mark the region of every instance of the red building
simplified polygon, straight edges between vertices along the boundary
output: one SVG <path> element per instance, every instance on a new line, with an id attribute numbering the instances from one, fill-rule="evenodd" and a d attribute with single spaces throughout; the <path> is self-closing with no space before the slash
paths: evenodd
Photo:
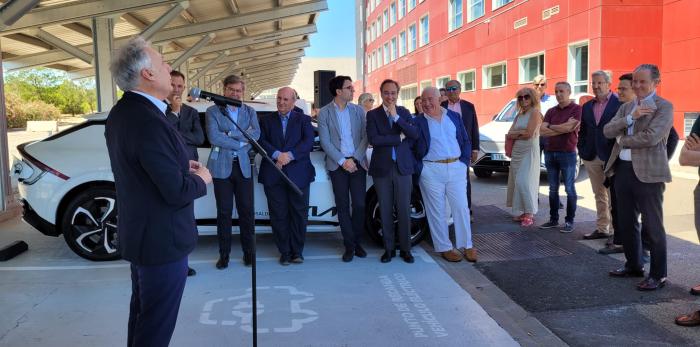
<path id="1" fill-rule="evenodd" d="M 462 84 L 462 98 L 474 102 L 481 124 L 486 123 L 521 87 L 529 85 L 534 75 L 543 74 L 548 78 L 548 92 L 553 93 L 554 82 L 564 80 L 572 84 L 575 92 L 591 92 L 588 79 L 594 70 L 610 70 L 613 74 L 613 91 L 617 85 L 617 78 L 642 63 L 659 64 L 662 80 L 658 92 L 675 105 L 675 125 L 679 132 L 687 132 L 700 111 L 700 49 L 700 1 L 695 0 L 358 0 L 358 6 L 363 6 L 364 52 L 358 59 L 363 59 L 364 80 L 358 82 L 359 88 L 378 95 L 378 85 L 386 78 L 396 79 L 402 85 L 401 102 L 412 110 L 412 100 L 426 85 L 441 86 L 449 79 L 459 79 Z"/>

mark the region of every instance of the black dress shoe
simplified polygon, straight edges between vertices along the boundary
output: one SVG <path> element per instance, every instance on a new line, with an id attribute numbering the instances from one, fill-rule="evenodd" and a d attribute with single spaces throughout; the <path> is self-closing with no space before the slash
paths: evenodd
<path id="1" fill-rule="evenodd" d="M 393 251 L 385 251 L 383 255 L 382 255 L 380 259 L 382 263 L 387 263 L 391 261 L 391 258 L 395 257 L 395 250 Z"/>
<path id="2" fill-rule="evenodd" d="M 229 255 L 220 255 L 220 256 L 216 264 L 216 268 L 219 269 L 224 269 L 228 267 L 229 261 Z"/>
<path id="3" fill-rule="evenodd" d="M 298 264 L 300 264 L 304 262 L 304 257 L 301 255 L 294 255 L 296 256 L 292 256 L 291 263 Z"/>
<path id="4" fill-rule="evenodd" d="M 355 247 L 354 253 L 356 257 L 365 258 L 367 255 L 367 253 L 358 243 Z"/>
<path id="5" fill-rule="evenodd" d="M 290 261 L 289 257 L 285 255 L 281 255 L 279 261 L 280 264 L 284 266 L 286 266 L 290 265 Z"/>
<path id="6" fill-rule="evenodd" d="M 615 270 L 610 271 L 609 274 L 612 277 L 644 277 L 644 271 L 642 270 L 632 270 L 625 267 L 622 267 Z"/>
<path id="7" fill-rule="evenodd" d="M 243 262 L 245 266 L 251 266 L 253 261 L 253 257 L 252 253 L 248 252 L 244 252 L 243 257 Z"/>
<path id="8" fill-rule="evenodd" d="M 355 250 L 351 249 L 346 249 L 343 255 L 342 256 L 342 261 L 345 262 L 350 262 L 352 261 L 354 256 Z"/>
<path id="9" fill-rule="evenodd" d="M 192 268 L 188 266 L 188 271 L 187 276 L 189 277 L 194 276 L 196 275 L 196 271 Z"/>
<path id="10" fill-rule="evenodd" d="M 399 256 L 407 263 L 414 263 L 414 258 L 411 253 L 410 251 L 405 251 L 407 252 L 401 251 L 400 250 Z"/>
<path id="11" fill-rule="evenodd" d="M 606 239 L 611 235 L 609 234 L 604 232 L 598 231 L 600 230 L 596 230 L 592 232 L 583 236 L 583 239 L 587 240 L 600 239 L 606 238 Z"/>
<path id="12" fill-rule="evenodd" d="M 656 279 L 650 276 L 649 276 L 637 285 L 637 289 L 641 291 L 651 291 L 659 289 L 664 287 L 666 283 L 666 278 Z"/>

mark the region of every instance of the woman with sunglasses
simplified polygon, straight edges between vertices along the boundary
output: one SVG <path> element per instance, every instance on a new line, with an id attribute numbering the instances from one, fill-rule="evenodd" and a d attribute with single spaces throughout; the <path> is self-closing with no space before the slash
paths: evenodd
<path id="1" fill-rule="evenodd" d="M 540 171 L 539 128 L 542 121 L 542 116 L 539 110 L 539 101 L 533 88 L 522 88 L 516 93 L 518 113 L 506 137 L 513 142 L 508 182 L 507 197 L 507 206 L 512 208 L 514 215 L 513 220 L 520 223 L 525 228 L 534 224 L 534 216 L 537 212 L 538 206 L 537 202 Z"/>

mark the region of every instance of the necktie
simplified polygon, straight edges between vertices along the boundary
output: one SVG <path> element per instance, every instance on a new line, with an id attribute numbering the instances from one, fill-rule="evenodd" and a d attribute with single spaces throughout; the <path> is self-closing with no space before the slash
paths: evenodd
<path id="1" fill-rule="evenodd" d="M 286 137 L 286 130 L 288 119 L 289 118 L 285 115 L 281 115 L 282 127 L 283 132 L 283 136 Z"/>
<path id="2" fill-rule="evenodd" d="M 391 128 L 393 129 L 394 123 L 395 125 L 393 117 L 390 114 L 388 117 L 390 128 Z M 392 160 L 395 161 L 396 161 L 396 152 L 395 147 L 392 147 Z"/>

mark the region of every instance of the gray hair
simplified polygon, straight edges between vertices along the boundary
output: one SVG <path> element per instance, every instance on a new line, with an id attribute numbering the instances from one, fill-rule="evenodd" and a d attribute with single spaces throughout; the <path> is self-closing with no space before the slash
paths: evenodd
<path id="1" fill-rule="evenodd" d="M 591 74 L 592 78 L 597 76 L 598 77 L 603 77 L 606 83 L 611 83 L 612 75 L 609 71 L 602 70 L 598 70 L 594 72 Z"/>
<path id="2" fill-rule="evenodd" d="M 127 43 L 116 51 L 112 59 L 110 66 L 110 70 L 117 85 L 124 91 L 134 90 L 140 84 L 141 78 L 140 74 L 143 69 L 152 68 L 152 62 L 150 57 L 146 50 L 150 45 L 142 36 L 136 36 L 128 41 Z"/>
<path id="3" fill-rule="evenodd" d="M 422 91 L 421 96 L 427 95 L 431 95 L 438 98 L 441 96 L 440 91 L 438 88 L 431 86 L 427 86 L 429 87 L 425 87 Z"/>
<path id="4" fill-rule="evenodd" d="M 555 88 L 559 85 L 563 85 L 564 86 L 570 91 L 572 90 L 571 85 L 566 81 L 558 81 L 557 83 L 556 81 Z"/>
<path id="5" fill-rule="evenodd" d="M 237 75 L 233 74 L 225 77 L 222 83 L 224 87 L 224 88 L 229 85 L 232 84 L 236 84 L 240 83 L 244 91 L 245 89 L 245 82 L 242 77 L 241 77 Z"/>
<path id="6" fill-rule="evenodd" d="M 358 104 L 362 105 L 364 102 L 370 99 L 373 99 L 373 97 L 371 93 L 364 93 L 360 95 L 358 99 Z"/>
<path id="7" fill-rule="evenodd" d="M 653 64 L 640 64 L 634 71 L 635 73 L 641 70 L 647 70 L 650 72 L 651 78 L 654 81 L 658 81 L 660 78 L 660 72 L 658 66 Z"/>

